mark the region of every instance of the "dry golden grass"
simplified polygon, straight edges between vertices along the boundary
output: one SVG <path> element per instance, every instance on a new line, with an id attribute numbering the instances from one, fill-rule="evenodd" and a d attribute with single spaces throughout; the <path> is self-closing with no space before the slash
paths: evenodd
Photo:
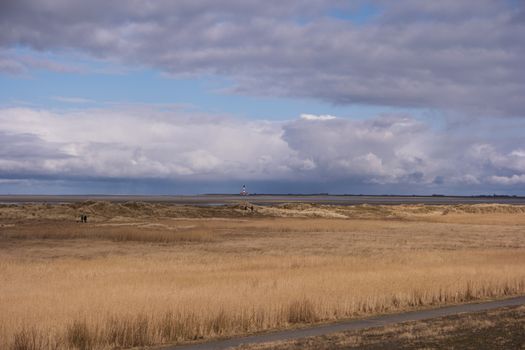
<path id="1" fill-rule="evenodd" d="M 310 205 L 304 209 L 308 218 L 267 217 L 267 213 L 246 214 L 239 208 L 219 209 L 220 219 L 209 218 L 214 209 L 182 208 L 189 218 L 149 212 L 106 218 L 95 213 L 94 221 L 87 224 L 75 223 L 70 207 L 62 208 L 66 214 L 55 208 L 0 208 L 0 292 L 0 348 L 23 349 L 75 348 L 80 349 L 143 346 L 249 333 L 263 330 L 290 327 L 303 323 L 322 322 L 365 315 L 525 293 L 525 233 L 521 212 L 493 210 L 488 214 L 466 211 L 443 215 L 442 209 L 411 206 L 380 208 L 331 208 L 336 213 L 361 213 L 359 218 L 385 215 L 385 219 L 333 219 L 314 214 Z M 35 219 L 24 218 L 24 210 L 38 213 Z M 479 224 L 480 219 L 489 214 L 493 216 L 490 223 Z M 179 213 L 179 209 L 166 206 L 163 213 Z M 279 210 L 302 211 L 296 206 L 291 209 L 273 208 L 280 217 Z M 71 222 L 56 218 L 67 214 Z M 98 205 L 111 211 L 111 204 Z"/>
<path id="2" fill-rule="evenodd" d="M 163 243 L 178 242 L 204 242 L 212 240 L 212 236 L 210 231 L 200 230 L 195 230 L 193 226 L 180 227 L 176 226 L 169 226 L 159 223 L 155 224 L 139 222 L 132 222 L 116 224 L 112 223 L 84 224 L 55 221 L 40 221 L 21 224 L 15 226 L 11 226 L 11 230 L 0 231 L 0 240 L 10 240 L 14 239 L 19 240 L 65 240 L 74 239 L 107 240 L 117 242 L 129 241 Z"/>

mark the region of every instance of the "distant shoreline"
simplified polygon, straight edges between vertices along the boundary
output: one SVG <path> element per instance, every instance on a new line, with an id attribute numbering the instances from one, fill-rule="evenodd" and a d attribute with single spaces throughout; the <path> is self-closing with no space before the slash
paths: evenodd
<path id="1" fill-rule="evenodd" d="M 415 204 L 438 205 L 471 204 L 504 204 L 525 205 L 525 196 L 467 196 L 423 195 L 338 195 L 316 194 L 291 194 L 287 195 L 277 194 L 261 194 L 244 196 L 227 194 L 206 194 L 204 195 L 0 195 L 0 204 L 48 203 L 53 204 L 93 201 L 126 202 L 157 202 L 184 205 L 212 206 L 233 204 L 244 201 L 260 205 L 272 205 L 290 202 L 301 202 L 314 204 L 337 205 L 356 205 L 365 204 L 376 205 Z"/>

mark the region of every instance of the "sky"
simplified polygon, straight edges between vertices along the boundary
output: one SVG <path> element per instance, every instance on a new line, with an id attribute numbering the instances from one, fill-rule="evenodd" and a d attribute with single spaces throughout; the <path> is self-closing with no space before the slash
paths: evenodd
<path id="1" fill-rule="evenodd" d="M 0 194 L 168 194 L 238 193 L 244 183 L 250 193 L 267 193 L 525 195 L 525 0 L 370 0 L 289 0 L 285 1 L 225 0 L 4 0 L 0 2 Z"/>

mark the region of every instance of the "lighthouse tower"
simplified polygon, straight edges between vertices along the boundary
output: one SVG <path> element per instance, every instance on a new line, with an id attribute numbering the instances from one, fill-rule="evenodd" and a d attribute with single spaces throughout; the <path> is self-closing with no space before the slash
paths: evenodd
<path id="1" fill-rule="evenodd" d="M 241 196 L 245 196 L 249 194 L 248 193 L 246 189 L 246 186 L 244 185 L 243 184 L 242 189 L 240 193 Z"/>

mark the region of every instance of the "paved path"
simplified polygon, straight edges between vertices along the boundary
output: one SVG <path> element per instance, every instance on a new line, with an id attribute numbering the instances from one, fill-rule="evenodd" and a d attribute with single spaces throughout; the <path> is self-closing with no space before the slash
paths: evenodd
<path id="1" fill-rule="evenodd" d="M 365 319 L 345 321 L 331 324 L 319 325 L 301 329 L 280 331 L 269 333 L 216 341 L 205 343 L 188 345 L 164 347 L 163 350 L 211 350 L 224 349 L 245 344 L 261 343 L 286 340 L 290 340 L 314 336 L 318 336 L 338 332 L 363 329 L 383 326 L 410 321 L 416 321 L 453 315 L 463 313 L 479 312 L 504 307 L 525 305 L 525 296 L 508 299 L 479 303 L 465 304 L 441 308 L 409 312 L 373 317 Z"/>

